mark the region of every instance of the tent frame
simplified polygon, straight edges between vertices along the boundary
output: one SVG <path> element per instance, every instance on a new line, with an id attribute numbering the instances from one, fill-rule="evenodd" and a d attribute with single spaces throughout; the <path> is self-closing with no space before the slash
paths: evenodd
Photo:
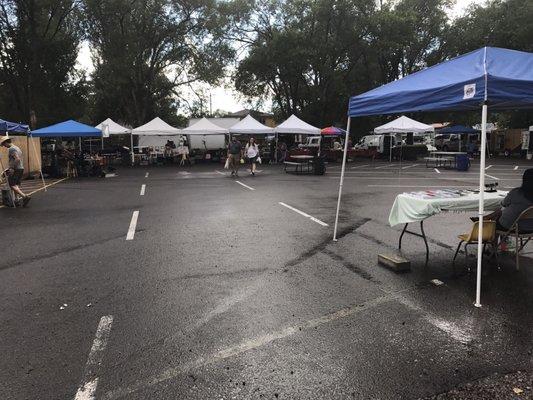
<path id="1" fill-rule="evenodd" d="M 486 141 L 488 106 L 487 105 L 487 89 L 485 84 L 485 100 L 482 105 L 481 109 L 482 113 L 481 145 L 480 154 L 479 189 L 479 201 L 478 210 L 479 224 L 478 237 L 477 258 L 476 295 L 474 307 L 481 307 L 481 279 L 482 263 L 483 243 L 482 245 L 483 229 L 484 201 L 485 179 L 486 149 L 487 144 Z M 335 219 L 333 238 L 334 243 L 338 241 L 338 221 L 345 174 L 347 154 L 347 147 L 352 117 L 348 115 L 347 121 L 343 159 L 342 163 L 337 205 Z M 485 70 L 485 80 L 488 78 Z"/>

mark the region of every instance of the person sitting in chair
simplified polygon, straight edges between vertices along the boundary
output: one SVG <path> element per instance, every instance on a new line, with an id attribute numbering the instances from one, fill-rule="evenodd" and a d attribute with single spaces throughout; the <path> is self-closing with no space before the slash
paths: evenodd
<path id="1" fill-rule="evenodd" d="M 484 217 L 484 220 L 496 221 L 496 229 L 502 231 L 508 231 L 522 212 L 533 205 L 533 169 L 527 169 L 523 175 L 522 186 L 512 189 L 501 202 L 502 208 Z M 519 228 L 521 232 L 533 232 L 533 220 L 524 220 L 520 222 Z M 479 218 L 472 218 L 473 221 L 477 221 Z"/>

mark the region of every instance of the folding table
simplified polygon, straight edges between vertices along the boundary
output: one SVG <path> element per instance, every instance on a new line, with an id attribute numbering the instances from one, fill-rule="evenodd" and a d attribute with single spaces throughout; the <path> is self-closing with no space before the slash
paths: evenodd
<path id="1" fill-rule="evenodd" d="M 423 224 L 424 220 L 439 213 L 452 211 L 457 212 L 473 212 L 478 210 L 479 200 L 479 192 L 454 189 L 463 191 L 464 195 L 457 197 L 439 197 L 439 191 L 437 189 L 432 191 L 411 193 L 404 193 L 397 195 L 391 210 L 389 217 L 389 225 L 394 226 L 400 224 L 405 224 L 399 239 L 399 249 L 401 249 L 403 236 L 407 233 L 421 238 L 424 240 L 426 251 L 426 266 L 429 259 L 429 248 Z M 497 191 L 493 192 L 485 192 L 484 197 L 484 209 L 488 211 L 494 211 L 500 208 L 501 202 L 508 192 L 506 191 Z M 420 222 L 420 233 L 408 230 L 408 225 L 415 222 Z"/>

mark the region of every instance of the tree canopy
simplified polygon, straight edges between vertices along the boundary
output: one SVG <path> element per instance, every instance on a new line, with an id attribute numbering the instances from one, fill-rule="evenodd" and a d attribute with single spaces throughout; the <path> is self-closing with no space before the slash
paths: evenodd
<path id="1" fill-rule="evenodd" d="M 40 126 L 75 117 L 95 124 L 108 117 L 132 126 L 139 125 L 158 115 L 174 125 L 183 120 L 182 111 L 194 115 L 205 114 L 207 99 L 202 89 L 232 79 L 237 91 L 251 102 L 272 102 L 273 111 L 280 120 L 294 113 L 313 124 L 321 126 L 344 123 L 348 98 L 426 67 L 486 45 L 533 51 L 533 2 L 529 0 L 491 0 L 483 5 L 473 5 L 457 18 L 450 18 L 451 0 L 398 0 L 392 1 L 356 0 L 3 0 L 0 4 L 0 116 Z M 80 70 L 75 61 L 82 42 L 90 45 L 94 69 L 90 73 Z M 525 124 L 532 115 L 523 111 L 497 116 L 508 124 Z M 445 118 L 468 122 L 470 115 L 440 114 L 427 118 Z M 194 84 L 196 96 L 185 99 Z"/>

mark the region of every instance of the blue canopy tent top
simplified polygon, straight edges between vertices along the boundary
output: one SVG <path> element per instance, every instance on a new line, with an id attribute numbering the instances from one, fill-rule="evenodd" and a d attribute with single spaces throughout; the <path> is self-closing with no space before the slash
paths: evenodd
<path id="1" fill-rule="evenodd" d="M 484 214 L 484 178 L 486 139 L 486 126 L 488 109 L 497 110 L 533 108 L 533 53 L 529 53 L 499 48 L 485 47 L 436 65 L 349 99 L 347 128 L 335 221 L 333 240 L 336 240 L 338 221 L 347 154 L 347 145 L 352 117 L 427 111 L 469 111 L 482 109 L 482 127 L 480 157 L 480 182 L 479 216 Z M 480 307 L 482 244 L 478 248 L 477 260 L 476 307 Z M 480 218 L 479 235 L 479 243 L 482 243 L 482 225 L 483 218 Z"/>
<path id="2" fill-rule="evenodd" d="M 454 126 L 449 126 L 438 130 L 437 133 L 440 134 L 466 134 L 473 133 L 471 134 L 479 133 L 480 131 L 476 129 L 469 127 L 461 125 L 452 125 Z"/>
<path id="3" fill-rule="evenodd" d="M 52 125 L 47 127 L 32 131 L 30 135 L 33 137 L 102 137 L 102 131 L 93 127 L 71 120 L 67 121 Z"/>
<path id="4" fill-rule="evenodd" d="M 27 133 L 29 130 L 29 126 L 24 124 L 16 123 L 7 121 L 0 119 L 0 132 L 11 133 L 11 132 L 18 133 Z"/>

